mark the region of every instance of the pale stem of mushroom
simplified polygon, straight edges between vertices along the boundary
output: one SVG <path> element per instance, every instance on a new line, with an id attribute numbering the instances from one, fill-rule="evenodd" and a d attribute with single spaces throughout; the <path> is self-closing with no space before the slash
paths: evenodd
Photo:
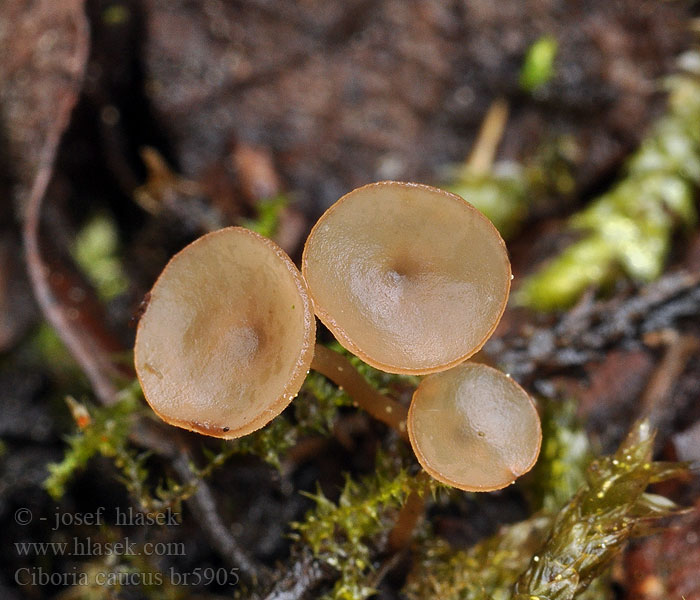
<path id="1" fill-rule="evenodd" d="M 397 431 L 402 438 L 408 439 L 406 427 L 407 413 L 407 408 L 398 402 L 374 389 L 358 372 L 346 357 L 320 344 L 316 344 L 314 356 L 310 367 L 320 373 L 345 390 L 358 405 L 372 416 Z"/>
<path id="2" fill-rule="evenodd" d="M 394 526 L 389 535 L 388 542 L 388 550 L 392 553 L 398 552 L 409 546 L 415 529 L 418 524 L 424 515 L 426 500 L 429 492 L 428 485 L 430 477 L 425 471 L 420 471 L 416 476 L 416 480 L 421 484 L 423 489 L 419 489 L 411 491 L 407 498 L 398 515 Z"/>

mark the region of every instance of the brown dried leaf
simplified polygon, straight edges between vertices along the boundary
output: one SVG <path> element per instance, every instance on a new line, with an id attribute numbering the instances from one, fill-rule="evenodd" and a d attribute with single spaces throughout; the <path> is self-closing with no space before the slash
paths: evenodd
<path id="1" fill-rule="evenodd" d="M 82 0 L 52 1 L 7 0 L 0 7 L 0 46 L 12 49 L 0 68 L 0 105 L 8 139 L 10 155 L 16 178 L 15 201 L 24 220 L 23 235 L 28 271 L 35 295 L 46 318 L 57 331 L 90 380 L 99 398 L 104 402 L 114 401 L 115 389 L 106 367 L 108 350 L 104 348 L 99 337 L 83 329 L 78 318 L 83 314 L 64 302 L 66 296 L 56 282 L 56 273 L 44 263 L 39 231 L 42 203 L 52 177 L 54 162 L 61 138 L 68 125 L 72 110 L 77 101 L 87 61 L 89 45 L 89 29 Z"/>

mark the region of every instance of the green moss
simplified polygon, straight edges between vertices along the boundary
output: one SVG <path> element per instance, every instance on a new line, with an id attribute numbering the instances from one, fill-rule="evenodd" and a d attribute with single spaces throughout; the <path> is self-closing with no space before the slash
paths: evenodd
<path id="1" fill-rule="evenodd" d="M 68 447 L 61 462 L 48 464 L 49 477 L 44 481 L 44 487 L 53 498 L 57 500 L 63 496 L 67 485 L 77 472 L 85 468 L 89 461 L 96 455 L 115 457 L 125 452 L 132 417 L 139 405 L 136 394 L 126 393 L 121 395 L 119 401 L 110 407 L 88 407 L 69 397 L 66 400 L 78 425 L 78 431 L 67 438 Z"/>
<path id="2" fill-rule="evenodd" d="M 672 236 L 679 226 L 690 228 L 696 223 L 697 218 L 694 200 L 695 191 L 700 181 L 700 79 L 689 74 L 669 79 L 669 107 L 666 115 L 657 122 L 648 136 L 628 162 L 626 176 L 613 188 L 570 219 L 569 227 L 581 237 L 540 270 L 526 280 L 515 296 L 518 303 L 546 311 L 570 307 L 588 287 L 598 288 L 613 280 L 621 271 L 638 282 L 648 282 L 660 276 L 670 248 Z"/>
<path id="3" fill-rule="evenodd" d="M 576 404 L 572 401 L 557 401 L 541 399 L 538 404 L 541 408 L 542 436 L 542 444 L 539 458 L 535 466 L 529 473 L 519 480 L 518 484 L 526 490 L 533 511 L 543 510 L 550 514 L 560 509 L 585 482 L 585 472 L 593 457 L 586 434 L 576 416 Z"/>
<path id="4" fill-rule="evenodd" d="M 75 260 L 97 291 L 99 297 L 103 300 L 109 300 L 125 292 L 128 288 L 128 279 L 118 256 L 119 248 L 119 241 L 117 229 L 113 221 L 103 215 L 97 215 L 88 221 L 78 234 L 73 245 L 72 254 Z"/>
<path id="5" fill-rule="evenodd" d="M 557 40 L 552 35 L 545 35 L 536 40 L 528 49 L 526 54 L 520 74 L 519 81 L 520 86 L 523 90 L 531 93 L 535 92 L 549 82 L 555 73 L 554 64 L 558 48 Z"/>
<path id="6" fill-rule="evenodd" d="M 410 600 L 426 600 L 436 598 L 443 600 L 571 600 L 575 598 L 604 598 L 609 594 L 604 581 L 593 582 L 602 575 L 630 537 L 648 532 L 650 521 L 677 513 L 679 508 L 668 499 L 644 492 L 649 484 L 687 473 L 686 465 L 652 462 L 653 435 L 647 422 L 639 422 L 615 454 L 593 461 L 587 469 L 584 482 L 578 491 L 556 512 L 542 511 L 525 521 L 502 528 L 500 532 L 468 549 L 455 551 L 443 541 L 430 537 L 423 544 L 404 591 Z"/>
<path id="7" fill-rule="evenodd" d="M 246 219 L 241 224 L 245 227 L 265 237 L 272 238 L 276 234 L 282 212 L 289 203 L 288 198 L 284 195 L 279 195 L 271 198 L 260 201 L 257 205 L 258 214 L 255 219 Z"/>
<path id="8" fill-rule="evenodd" d="M 359 481 L 348 478 L 337 502 L 330 501 L 320 489 L 315 495 L 308 494 L 316 503 L 316 507 L 308 513 L 302 522 L 292 523 L 296 538 L 308 544 L 316 557 L 340 573 L 332 591 L 327 597 L 336 600 L 361 600 L 370 596 L 374 593 L 370 580 L 381 536 L 391 528 L 398 510 L 412 491 L 424 491 L 424 484 L 380 453 L 377 458 L 375 472 Z"/>
<path id="9" fill-rule="evenodd" d="M 303 437 L 317 435 L 326 436 L 330 435 L 340 407 L 352 405 L 352 401 L 344 392 L 334 387 L 318 374 L 312 371 L 307 377 L 299 395 L 292 403 L 293 420 L 287 413 L 279 416 L 263 428 L 249 435 L 229 443 L 232 453 L 255 455 L 276 468 L 280 469 L 284 455 Z"/>
<path id="10" fill-rule="evenodd" d="M 507 238 L 514 234 L 527 214 L 528 200 L 527 182 L 520 170 L 502 174 L 496 173 L 478 174 L 465 171 L 452 183 L 446 186 L 448 190 L 464 198 L 486 216 L 500 232 L 503 237 Z"/>
<path id="11" fill-rule="evenodd" d="M 334 386 L 325 377 L 312 370 L 305 379 L 300 395 L 293 403 L 295 418 L 303 433 L 309 435 L 330 435 L 335 421 L 337 417 L 339 408 L 353 405 L 352 399 L 342 390 Z"/>
<path id="12" fill-rule="evenodd" d="M 423 543 L 415 565 L 408 578 L 403 594 L 410 600 L 429 600 L 435 598 L 442 600 L 506 600 L 512 598 L 512 586 L 520 575 L 527 567 L 531 558 L 540 546 L 551 525 L 551 516 L 541 515 L 522 522 L 504 527 L 494 536 L 467 550 L 456 551 L 446 542 L 429 534 Z"/>
<path id="13" fill-rule="evenodd" d="M 345 356 L 357 371 L 374 387 L 381 393 L 389 393 L 404 390 L 414 390 L 420 382 L 420 377 L 411 375 L 392 374 L 377 369 L 367 364 L 340 345 L 336 340 L 327 345 L 333 350 Z M 352 401 L 346 396 L 349 405 Z"/>
<path id="14" fill-rule="evenodd" d="M 522 165 L 511 163 L 498 163 L 486 173 L 474 172 L 468 164 L 452 171 L 448 182 L 440 186 L 462 197 L 485 215 L 494 225 L 506 240 L 518 232 L 533 206 L 541 205 L 545 206 L 554 198 L 568 197 L 574 189 L 575 183 L 572 173 L 572 159 L 578 150 L 573 140 L 565 135 L 545 142 L 535 154 Z"/>
<path id="15" fill-rule="evenodd" d="M 586 483 L 558 513 L 544 545 L 531 560 L 529 566 L 516 582 L 514 599 L 572 600 L 605 570 L 630 537 L 648 532 L 652 520 L 676 514 L 680 509 L 671 501 L 663 497 L 645 492 L 649 484 L 687 473 L 686 465 L 652 462 L 653 435 L 648 422 L 638 422 L 613 456 L 602 458 L 591 463 L 586 473 Z"/>
<path id="16" fill-rule="evenodd" d="M 204 447 L 205 462 L 203 466 L 190 465 L 193 477 L 186 484 L 166 477 L 152 489 L 153 477 L 147 465 L 150 453 L 139 453 L 130 446 L 128 438 L 135 419 L 144 416 L 141 390 L 137 381 L 121 392 L 119 401 L 112 407 L 91 406 L 79 403 L 71 398 L 66 399 L 77 424 L 77 430 L 67 438 L 68 446 L 63 461 L 48 465 L 49 476 L 43 485 L 56 500 L 61 498 L 69 481 L 97 454 L 111 458 L 119 471 L 121 481 L 143 509 L 149 512 L 163 511 L 168 508 L 176 508 L 196 491 L 197 481 L 207 477 L 235 454 L 254 454 L 277 469 L 281 468 L 284 455 L 305 435 L 330 435 L 339 407 L 351 405 L 351 401 L 346 394 L 329 384 L 319 375 L 315 373 L 309 375 L 299 396 L 292 405 L 292 414 L 280 415 L 264 428 L 237 440 L 223 442 L 219 450 L 214 452 Z"/>

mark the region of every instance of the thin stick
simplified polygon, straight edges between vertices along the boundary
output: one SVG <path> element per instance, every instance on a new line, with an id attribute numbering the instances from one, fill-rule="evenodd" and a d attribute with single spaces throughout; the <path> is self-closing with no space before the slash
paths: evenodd
<path id="1" fill-rule="evenodd" d="M 240 573 L 256 584 L 262 576 L 269 577 L 269 572 L 261 565 L 256 562 L 238 542 L 222 518 L 215 499 L 208 485 L 200 478 L 196 483 L 196 491 L 187 501 L 189 506 L 210 542 L 226 563 L 230 566 L 240 569 Z M 177 459 L 173 461 L 173 465 L 184 483 L 190 483 L 197 478 L 190 469 L 187 455 L 183 453 Z"/>
<path id="2" fill-rule="evenodd" d="M 466 164 L 466 168 L 470 173 L 479 174 L 484 174 L 490 171 L 495 158 L 496 152 L 502 138 L 508 118 L 509 109 L 508 104 L 502 97 L 493 101 L 483 121 L 476 140 Z"/>
<path id="3" fill-rule="evenodd" d="M 374 389 L 357 371 L 347 358 L 336 352 L 320 344 L 316 344 L 314 357 L 312 362 L 311 368 L 322 374 L 347 392 L 357 404 L 372 416 L 397 431 L 402 438 L 408 440 L 406 425 L 408 409 L 398 402 Z"/>
<path id="4" fill-rule="evenodd" d="M 694 336 L 681 334 L 677 331 L 672 329 L 665 329 L 660 331 L 648 334 L 645 339 L 646 343 L 651 346 L 665 346 L 665 352 L 660 362 L 648 381 L 641 400 L 642 416 L 649 419 L 654 427 L 659 429 L 664 421 L 668 421 L 670 412 L 668 400 L 675 384 L 686 367 L 688 362 L 698 349 L 698 340 Z"/>
<path id="5" fill-rule="evenodd" d="M 309 597 L 309 592 L 325 580 L 331 578 L 331 570 L 317 559 L 313 557 L 309 553 L 305 553 L 299 560 L 287 567 L 284 575 L 265 596 L 263 600 L 299 600 Z M 254 596 L 254 600 L 259 600 L 259 596 Z"/>

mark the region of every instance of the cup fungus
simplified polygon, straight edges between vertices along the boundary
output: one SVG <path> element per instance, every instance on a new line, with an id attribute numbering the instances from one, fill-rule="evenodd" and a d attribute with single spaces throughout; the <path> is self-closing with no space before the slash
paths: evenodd
<path id="1" fill-rule="evenodd" d="M 313 354 L 315 335 L 315 321 L 304 281 L 296 267 L 282 250 L 270 240 L 243 228 L 231 227 L 202 236 L 172 258 L 154 285 L 148 305 L 139 323 L 135 347 L 135 365 L 146 399 L 156 413 L 167 423 L 219 438 L 236 438 L 262 427 L 281 412 L 298 392 L 309 369 Z"/>
<path id="2" fill-rule="evenodd" d="M 368 185 L 350 192 L 328 209 L 312 229 L 303 252 L 302 271 L 312 297 L 316 314 L 343 346 L 374 367 L 391 373 L 424 374 L 445 370 L 461 362 L 478 351 L 492 333 L 504 311 L 510 287 L 511 270 L 504 242 L 490 221 L 459 196 L 426 185 L 388 181 Z"/>
<path id="3" fill-rule="evenodd" d="M 165 422 L 214 437 L 236 438 L 258 429 L 278 415 L 297 393 L 311 367 L 346 389 L 361 407 L 409 440 L 422 467 L 436 479 L 467 491 L 488 491 L 503 488 L 532 467 L 540 450 L 541 426 L 533 402 L 521 387 L 497 370 L 478 364 L 459 364 L 480 349 L 495 328 L 506 306 L 511 276 L 505 244 L 491 222 L 459 196 L 425 185 L 382 181 L 352 191 L 327 210 L 310 233 L 302 255 L 302 276 L 288 257 L 275 243 L 244 228 L 232 227 L 204 235 L 172 258 L 156 282 L 138 326 L 135 349 L 136 371 L 148 403 Z M 374 367 L 393 373 L 428 374 L 415 392 L 410 409 L 370 387 L 345 357 L 322 346 L 316 346 L 312 299 L 316 313 L 344 346 Z"/>
<path id="4" fill-rule="evenodd" d="M 509 485 L 518 477 L 530 470 L 536 461 L 541 445 L 541 428 L 539 416 L 529 395 L 510 377 L 495 369 L 481 364 L 465 363 L 447 371 L 426 377 L 415 391 L 409 411 L 407 426 L 410 441 L 419 462 L 428 473 L 439 481 L 466 491 L 492 491 Z"/>

